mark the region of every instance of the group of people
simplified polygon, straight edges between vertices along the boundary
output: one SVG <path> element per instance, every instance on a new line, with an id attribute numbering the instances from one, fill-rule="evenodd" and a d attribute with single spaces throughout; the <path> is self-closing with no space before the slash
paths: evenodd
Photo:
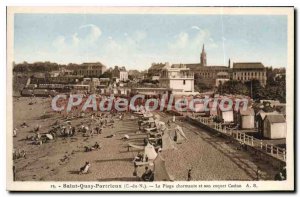
<path id="1" fill-rule="evenodd" d="M 286 171 L 286 166 L 285 166 L 275 175 L 274 180 L 277 181 L 281 181 L 286 180 L 287 176 Z"/>
<path id="2" fill-rule="evenodd" d="M 97 141 L 94 145 L 89 147 L 90 146 L 87 146 L 83 147 L 85 148 L 85 152 L 89 152 L 95 150 L 101 149 L 100 143 L 99 145 Z"/>
<path id="3" fill-rule="evenodd" d="M 26 158 L 26 151 L 24 150 L 19 149 L 17 150 L 13 149 L 13 160 L 15 160 L 21 158 Z"/>

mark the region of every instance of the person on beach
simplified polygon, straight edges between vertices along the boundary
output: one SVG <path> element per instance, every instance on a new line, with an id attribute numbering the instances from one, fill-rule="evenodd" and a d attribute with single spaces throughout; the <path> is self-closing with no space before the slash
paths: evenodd
<path id="1" fill-rule="evenodd" d="M 286 179 L 286 166 L 284 166 L 281 171 L 284 178 L 285 181 Z"/>
<path id="2" fill-rule="evenodd" d="M 109 135 L 104 138 L 112 138 L 116 135 L 114 134 L 110 135 Z"/>
<path id="3" fill-rule="evenodd" d="M 80 168 L 79 174 L 87 174 L 89 171 L 89 169 L 91 165 L 89 162 L 86 162 L 84 166 Z"/>
<path id="4" fill-rule="evenodd" d="M 143 181 L 153 181 L 154 179 L 154 175 L 151 169 L 149 169 L 146 165 L 145 170 L 145 171 L 142 176 L 143 177 L 141 177 Z"/>
<path id="5" fill-rule="evenodd" d="M 137 155 L 134 159 L 133 162 L 137 162 L 136 161 L 138 162 L 143 160 L 143 153 L 142 155 L 139 151 Z"/>
<path id="6" fill-rule="evenodd" d="M 169 119 L 167 122 L 168 127 L 169 126 L 170 127 L 171 126 L 170 121 Z"/>
<path id="7" fill-rule="evenodd" d="M 102 128 L 98 126 L 94 129 L 96 130 L 96 134 L 102 134 Z"/>
<path id="8" fill-rule="evenodd" d="M 17 135 L 17 128 L 14 128 L 13 131 L 13 137 L 16 137 Z"/>
<path id="9" fill-rule="evenodd" d="M 97 141 L 93 147 L 95 149 L 99 149 L 100 147 L 100 145 L 98 143 Z"/>
<path id="10" fill-rule="evenodd" d="M 285 180 L 283 175 L 282 172 L 280 172 L 276 174 L 274 178 L 275 181 L 280 181 Z"/>
<path id="11" fill-rule="evenodd" d="M 71 128 L 71 132 L 70 136 L 74 136 L 76 134 L 76 130 L 74 126 L 72 127 Z"/>
<path id="12" fill-rule="evenodd" d="M 188 176 L 187 181 L 191 181 L 192 180 L 192 176 L 191 173 L 192 169 L 190 169 L 192 168 L 188 169 Z"/>
<path id="13" fill-rule="evenodd" d="M 256 180 L 259 181 L 260 179 L 260 175 L 261 171 L 260 173 L 260 169 L 261 168 L 257 167 L 256 174 Z"/>
<path id="14" fill-rule="evenodd" d="M 24 121 L 21 125 L 21 127 L 25 128 L 23 127 L 29 127 L 27 123 L 25 122 Z"/>
<path id="15" fill-rule="evenodd" d="M 16 168 L 14 164 L 13 167 L 13 181 L 16 181 Z"/>

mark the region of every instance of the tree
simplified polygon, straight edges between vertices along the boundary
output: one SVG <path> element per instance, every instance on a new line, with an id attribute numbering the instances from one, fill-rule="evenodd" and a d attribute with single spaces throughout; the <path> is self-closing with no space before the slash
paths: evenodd
<path id="1" fill-rule="evenodd" d="M 273 83 L 270 84 L 270 83 L 266 85 L 264 92 L 266 93 L 265 98 L 267 99 L 278 100 L 281 102 L 285 103 L 286 101 L 286 79 L 285 75 L 282 75 L 282 76 L 275 79 L 274 79 Z"/>
<path id="2" fill-rule="evenodd" d="M 196 91 L 201 92 L 207 91 L 212 89 L 213 88 L 207 85 L 208 84 L 203 83 L 203 79 L 201 75 L 197 73 L 195 73 L 194 78 L 194 86 Z"/>
<path id="3" fill-rule="evenodd" d="M 254 80 L 249 81 L 245 82 L 245 84 L 247 87 L 249 92 L 249 96 L 255 100 L 260 100 L 265 97 L 265 90 L 261 85 L 259 81 L 254 79 Z"/>
<path id="4" fill-rule="evenodd" d="M 226 93 L 227 94 L 236 94 L 249 95 L 249 91 L 246 85 L 239 81 L 233 80 L 232 80 L 224 82 L 221 86 L 218 86 L 217 92 L 222 94 Z"/>
<path id="5" fill-rule="evenodd" d="M 101 76 L 100 74 L 100 78 L 107 78 L 111 79 L 112 77 L 112 72 L 110 71 L 105 71 Z"/>

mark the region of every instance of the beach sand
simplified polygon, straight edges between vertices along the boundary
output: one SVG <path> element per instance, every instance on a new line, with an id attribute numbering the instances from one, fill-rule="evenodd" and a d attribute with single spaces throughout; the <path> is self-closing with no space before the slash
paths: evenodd
<path id="1" fill-rule="evenodd" d="M 35 135 L 32 131 L 36 125 L 41 125 L 40 133 L 47 133 L 55 121 L 62 121 L 62 115 L 52 111 L 50 98 L 32 98 L 21 97 L 19 98 L 14 98 L 13 111 L 13 122 L 14 128 L 18 128 L 18 134 L 13 140 L 13 148 L 26 151 L 26 158 L 20 158 L 13 161 L 16 168 L 16 181 L 138 181 L 137 177 L 133 176 L 134 167 L 132 161 L 138 151 L 127 151 L 127 143 L 142 144 L 145 134 L 137 134 L 138 128 L 137 120 L 130 120 L 129 118 L 132 114 L 125 114 L 125 120 L 116 120 L 113 128 L 104 128 L 102 134 L 96 134 L 91 137 L 83 137 L 80 132 L 75 137 L 57 138 L 41 145 L 32 145 L 25 137 Z M 255 180 L 257 167 L 261 169 L 261 179 L 266 180 L 272 180 L 276 172 L 266 163 L 247 152 L 240 150 L 222 138 L 214 135 L 185 121 L 181 122 L 177 122 L 182 127 L 188 139 L 186 142 L 176 145 L 177 150 L 169 150 L 162 152 L 162 157 L 165 159 L 167 171 L 175 178 L 175 181 L 182 181 L 187 180 L 188 169 L 192 167 L 192 180 Z M 87 160 L 91 163 L 90 173 L 79 175 L 78 172 Z M 96 142 L 100 143 L 102 149 L 89 152 L 84 152 L 84 146 L 92 146 Z M 82 122 L 91 122 L 91 116 L 71 121 L 73 126 L 80 126 Z M 159 114 L 164 122 L 173 117 L 163 112 L 154 112 Z M 21 129 L 20 125 L 25 121 L 30 127 Z M 139 166 L 138 174 L 140 177 L 145 168 Z M 130 139 L 126 141 L 121 139 L 125 134 L 129 135 Z M 114 134 L 116 135 L 111 138 L 104 137 Z M 173 129 L 176 125 L 172 123 L 170 129 Z M 34 105 L 28 105 L 32 101 Z"/>

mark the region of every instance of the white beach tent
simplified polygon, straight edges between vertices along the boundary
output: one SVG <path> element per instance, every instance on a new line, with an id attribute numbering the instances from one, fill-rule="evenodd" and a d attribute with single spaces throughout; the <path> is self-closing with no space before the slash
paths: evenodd
<path id="1" fill-rule="evenodd" d="M 145 146 L 144 151 L 144 160 L 145 162 L 145 157 L 147 156 L 149 160 L 153 160 L 156 159 L 157 155 L 156 151 L 155 150 L 154 146 L 149 143 Z"/>
<path id="2" fill-rule="evenodd" d="M 164 132 L 163 136 L 162 137 L 162 151 L 167 150 L 169 150 L 176 149 L 175 144 L 175 143 L 171 138 L 170 133 L 167 128 Z"/>
<path id="3" fill-rule="evenodd" d="M 187 140 L 187 138 L 184 132 L 183 131 L 182 126 L 181 128 L 178 124 L 175 129 L 175 134 L 177 138 L 176 142 L 178 143 L 182 143 L 183 141 Z"/>
<path id="4" fill-rule="evenodd" d="M 168 173 L 167 169 L 166 168 L 165 161 L 161 156 L 160 154 L 159 154 L 154 161 L 154 181 L 174 181 L 174 177 Z"/>

